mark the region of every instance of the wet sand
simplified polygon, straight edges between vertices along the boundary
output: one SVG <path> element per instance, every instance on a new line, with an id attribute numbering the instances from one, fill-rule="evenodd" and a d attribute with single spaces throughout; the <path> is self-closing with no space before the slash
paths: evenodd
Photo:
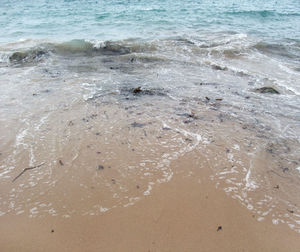
<path id="1" fill-rule="evenodd" d="M 114 106 L 110 104 L 101 106 L 87 105 L 57 113 L 47 119 L 49 123 L 41 125 L 35 137 L 34 151 L 23 147 L 30 145 L 30 134 L 22 140 L 15 168 L 10 171 L 9 175 L 2 178 L 1 191 L 6 192 L 1 195 L 2 211 L 0 233 L 1 251 L 202 251 L 300 251 L 300 234 L 287 225 L 297 221 L 298 202 L 295 188 L 298 179 L 292 173 L 274 169 L 281 162 L 280 158 L 266 151 L 253 152 L 262 142 L 255 142 L 250 145 L 246 141 L 253 133 L 234 121 L 225 119 L 216 124 L 212 118 L 218 118 L 218 114 L 212 111 L 200 113 L 207 120 L 196 120 L 198 114 L 179 116 L 183 120 L 187 117 L 190 122 L 181 124 L 176 118 L 169 120 L 167 125 L 158 117 L 140 112 L 144 109 Z M 36 165 L 45 162 L 42 166 L 27 171 L 14 180 L 30 160 L 32 154 Z M 206 132 L 206 128 L 215 135 L 204 134 L 200 135 L 191 132 Z M 13 146 L 2 157 L 13 152 Z M 279 147 L 273 146 L 272 153 Z M 284 200 L 293 203 L 288 205 Z"/>
<path id="2" fill-rule="evenodd" d="M 299 251 L 300 245 L 300 235 L 283 224 L 273 225 L 270 219 L 260 222 L 249 211 L 219 189 L 215 189 L 215 184 L 209 178 L 209 169 L 199 169 L 191 162 L 195 153 L 190 153 L 184 157 L 171 164 L 172 169 L 176 170 L 176 174 L 170 182 L 161 184 L 155 187 L 150 195 L 137 202 L 135 205 L 127 207 L 119 207 L 97 216 L 73 216 L 68 219 L 50 216 L 37 218 L 29 218 L 25 215 L 16 216 L 12 213 L 1 217 L 0 236 L 1 251 L 136 251 Z M 189 176 L 187 170 L 194 171 L 194 176 Z"/>

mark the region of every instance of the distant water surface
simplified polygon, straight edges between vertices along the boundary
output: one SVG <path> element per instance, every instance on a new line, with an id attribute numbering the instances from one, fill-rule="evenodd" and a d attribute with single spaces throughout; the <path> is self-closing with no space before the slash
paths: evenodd
<path id="1" fill-rule="evenodd" d="M 201 1 L 165 0 L 115 0 L 107 1 L 55 0 L 51 1 L 41 0 L 30 0 L 26 1 L 16 0 L 2 0 L 0 6 L 0 20 L 1 42 L 13 41 L 23 38 L 49 38 L 62 40 L 79 39 L 121 39 L 137 37 L 145 39 L 187 34 L 192 35 L 198 35 L 202 32 L 228 32 L 245 33 L 274 40 L 283 39 L 300 39 L 300 5 L 298 0 L 285 0 L 281 1 L 273 0 L 268 1 L 256 0 L 252 1 L 220 0 L 216 1 L 206 0 Z"/>

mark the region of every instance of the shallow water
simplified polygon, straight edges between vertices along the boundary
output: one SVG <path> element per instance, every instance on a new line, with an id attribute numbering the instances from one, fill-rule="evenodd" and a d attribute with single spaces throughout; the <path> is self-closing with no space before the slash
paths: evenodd
<path id="1" fill-rule="evenodd" d="M 199 169 L 210 169 L 211 178 L 217 186 L 246 206 L 260 221 L 271 215 L 274 224 L 284 222 L 298 232 L 300 227 L 299 192 L 300 90 L 300 53 L 299 32 L 296 28 L 299 21 L 298 5 L 293 1 L 277 4 L 245 3 L 237 5 L 233 3 L 217 3 L 166 2 L 117 2 L 111 3 L 89 2 L 89 8 L 82 8 L 80 1 L 67 1 L 24 3 L 10 1 L 1 6 L 0 25 L 4 27 L 0 50 L 0 161 L 1 196 L 0 201 L 0 214 L 26 214 L 31 217 L 39 217 L 50 214 L 67 218 L 73 215 L 98 215 L 117 207 L 127 207 L 150 194 L 155 184 L 168 182 L 176 172 L 172 163 L 189 152 L 195 157 L 191 162 L 199 163 Z M 267 86 L 275 88 L 280 94 L 261 94 L 256 89 Z M 24 168 L 44 164 L 27 172 L 12 182 Z M 99 33 L 92 32 L 96 25 L 102 27 Z M 30 11 L 31 19 L 23 22 Z M 191 177 L 196 171 L 186 171 Z M 98 13 L 96 5 L 101 7 Z"/>

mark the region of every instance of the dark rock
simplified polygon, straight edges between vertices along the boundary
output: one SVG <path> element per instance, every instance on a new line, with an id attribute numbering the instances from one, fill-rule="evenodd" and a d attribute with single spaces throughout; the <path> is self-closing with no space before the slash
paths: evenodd
<path id="1" fill-rule="evenodd" d="M 110 69 L 113 70 L 118 70 L 119 68 L 120 67 L 115 67 L 111 66 Z"/>
<path id="2" fill-rule="evenodd" d="M 64 162 L 63 164 L 62 160 L 59 160 L 59 164 L 62 166 L 64 166 Z"/>
<path id="3" fill-rule="evenodd" d="M 133 92 L 133 94 L 141 93 L 142 91 L 141 87 L 136 87 L 138 88 L 134 88 L 132 92 Z"/>
<path id="4" fill-rule="evenodd" d="M 196 115 L 194 115 L 196 114 L 192 112 L 189 114 L 188 115 L 189 118 L 198 119 Z"/>
<path id="5" fill-rule="evenodd" d="M 217 232 L 222 230 L 222 226 L 218 226 L 217 231 Z"/>
<path id="6" fill-rule="evenodd" d="M 278 91 L 272 87 L 263 87 L 261 88 L 254 89 L 256 90 L 254 91 L 262 94 L 280 94 L 279 91 Z"/>
<path id="7" fill-rule="evenodd" d="M 212 67 L 214 70 L 218 70 L 225 71 L 229 69 L 227 67 L 223 67 L 218 65 L 212 65 Z"/>
<path id="8" fill-rule="evenodd" d="M 54 229 L 53 230 L 52 228 L 51 233 L 54 233 Z"/>

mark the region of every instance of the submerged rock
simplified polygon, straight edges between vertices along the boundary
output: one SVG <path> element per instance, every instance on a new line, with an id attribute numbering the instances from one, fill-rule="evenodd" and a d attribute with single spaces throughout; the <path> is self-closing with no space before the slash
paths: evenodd
<path id="1" fill-rule="evenodd" d="M 228 69 L 229 68 L 217 65 L 211 65 L 212 69 L 222 71 L 227 71 Z"/>
<path id="2" fill-rule="evenodd" d="M 99 49 L 100 50 L 102 54 L 107 55 L 122 55 L 131 53 L 131 49 L 129 47 L 116 43 L 114 43 L 110 41 L 106 41 L 104 46 Z"/>
<path id="3" fill-rule="evenodd" d="M 156 95 L 160 96 L 164 96 L 166 95 L 164 89 L 158 88 L 144 88 L 142 89 L 141 87 L 137 87 L 132 90 L 132 93 L 135 95 L 147 95 L 152 96 Z"/>
<path id="4" fill-rule="evenodd" d="M 127 97 L 125 98 L 129 100 L 131 99 L 135 99 L 139 97 L 146 96 L 166 96 L 167 91 L 162 88 L 151 88 L 141 87 L 140 86 L 133 88 L 131 87 L 127 87 L 121 88 L 120 93 L 120 95 L 125 96 Z"/>
<path id="5" fill-rule="evenodd" d="M 259 88 L 255 89 L 255 92 L 261 93 L 263 94 L 267 94 L 265 93 L 270 94 L 280 94 L 279 91 L 278 91 L 272 87 L 261 87 L 263 88 Z"/>
<path id="6" fill-rule="evenodd" d="M 32 62 L 40 59 L 41 57 L 46 55 L 47 53 L 46 51 L 39 49 L 33 49 L 35 50 L 30 50 L 22 52 L 14 52 L 9 58 L 10 62 L 19 63 Z"/>
<path id="7" fill-rule="evenodd" d="M 17 62 L 24 60 L 27 56 L 28 54 L 24 52 L 16 52 L 12 54 L 9 58 L 10 61 L 16 61 L 14 62 L 18 61 Z"/>

